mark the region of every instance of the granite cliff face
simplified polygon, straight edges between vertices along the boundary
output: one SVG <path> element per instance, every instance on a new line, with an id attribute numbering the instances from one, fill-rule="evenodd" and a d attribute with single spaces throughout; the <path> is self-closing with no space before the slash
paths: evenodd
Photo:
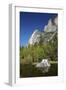
<path id="1" fill-rule="evenodd" d="M 41 31 L 40 33 L 39 30 L 34 30 L 34 31 L 30 38 L 28 43 L 31 45 L 34 45 L 36 42 L 38 44 L 40 40 Z"/>
<path id="2" fill-rule="evenodd" d="M 58 18 L 57 17 L 52 20 L 52 19 L 49 20 L 47 25 L 45 25 L 44 29 L 41 33 L 39 30 L 34 30 L 34 31 L 30 38 L 28 42 L 28 44 L 33 45 L 35 45 L 37 43 L 38 44 L 42 41 L 43 44 L 45 44 L 51 40 L 53 39 L 53 37 L 57 35 L 58 29 Z"/>

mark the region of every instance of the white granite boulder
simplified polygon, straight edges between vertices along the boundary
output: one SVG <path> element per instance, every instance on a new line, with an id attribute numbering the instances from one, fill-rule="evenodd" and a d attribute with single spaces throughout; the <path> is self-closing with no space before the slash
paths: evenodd
<path id="1" fill-rule="evenodd" d="M 48 72 L 49 69 L 51 65 L 50 64 L 48 60 L 49 59 L 42 59 L 42 61 L 40 63 L 36 64 L 36 67 L 43 71 L 44 72 Z"/>

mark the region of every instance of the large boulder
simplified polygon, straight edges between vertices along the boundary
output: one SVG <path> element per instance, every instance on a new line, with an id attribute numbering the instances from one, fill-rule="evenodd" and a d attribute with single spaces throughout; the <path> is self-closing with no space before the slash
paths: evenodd
<path id="1" fill-rule="evenodd" d="M 36 67 L 41 70 L 42 70 L 43 73 L 48 72 L 49 69 L 51 65 L 50 64 L 48 60 L 49 59 L 42 59 L 42 61 L 40 63 L 36 64 Z"/>
<path id="2" fill-rule="evenodd" d="M 50 63 L 49 63 L 48 59 L 42 59 L 42 61 L 35 66 L 38 67 L 43 68 L 46 67 L 50 67 Z"/>

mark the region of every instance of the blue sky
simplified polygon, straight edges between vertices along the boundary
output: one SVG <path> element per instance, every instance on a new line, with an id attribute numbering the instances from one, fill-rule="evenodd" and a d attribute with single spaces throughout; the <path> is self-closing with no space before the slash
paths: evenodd
<path id="1" fill-rule="evenodd" d="M 43 31 L 45 25 L 47 25 L 49 19 L 52 19 L 56 17 L 57 15 L 58 14 L 50 13 L 41 13 L 27 12 L 20 12 L 20 46 L 27 46 L 28 42 L 28 41 L 30 37 L 36 28 L 37 29 L 40 31 Z"/>

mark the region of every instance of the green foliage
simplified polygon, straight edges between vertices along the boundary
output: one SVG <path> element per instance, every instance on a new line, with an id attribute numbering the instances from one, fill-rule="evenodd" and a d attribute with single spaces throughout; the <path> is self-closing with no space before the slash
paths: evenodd
<path id="1" fill-rule="evenodd" d="M 57 33 L 52 40 L 45 44 L 42 44 L 42 40 L 41 40 L 39 44 L 32 45 L 28 45 L 28 47 L 20 47 L 20 63 L 28 63 L 39 62 L 44 58 L 50 58 L 51 62 L 53 59 L 53 61 L 57 61 L 57 50 L 58 44 L 57 37 Z M 40 38 L 42 39 L 42 37 Z"/>

